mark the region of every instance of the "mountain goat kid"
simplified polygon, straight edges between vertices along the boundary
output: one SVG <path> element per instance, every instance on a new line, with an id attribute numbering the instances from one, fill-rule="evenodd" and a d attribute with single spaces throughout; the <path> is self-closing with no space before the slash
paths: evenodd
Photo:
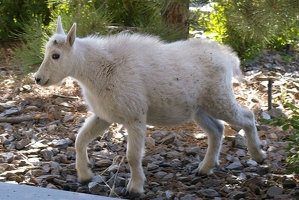
<path id="1" fill-rule="evenodd" d="M 194 39 L 169 43 L 164 43 L 155 37 L 137 34 L 119 34 L 114 36 L 100 37 L 92 36 L 84 38 L 76 38 L 76 24 L 74 23 L 69 32 L 65 35 L 59 16 L 55 34 L 47 42 L 44 60 L 35 75 L 36 83 L 42 86 L 48 86 L 56 84 L 69 76 L 77 80 L 82 87 L 84 99 L 93 113 L 86 121 L 79 131 L 75 144 L 76 152 L 76 167 L 79 181 L 84 182 L 89 181 L 93 175 L 88 166 L 89 162 L 87 152 L 87 144 L 98 136 L 102 135 L 112 122 L 124 124 L 128 132 L 127 157 L 131 173 L 131 178 L 127 186 L 127 190 L 131 197 L 143 193 L 143 188 L 145 177 L 142 166 L 142 161 L 146 132 L 146 124 L 161 125 L 177 125 L 193 120 L 208 134 L 208 149 L 205 157 L 196 171 L 201 174 L 211 174 L 214 166 L 219 164 L 218 159 L 224 132 L 224 127 L 220 120 L 225 121 L 230 124 L 243 128 L 246 134 L 248 147 L 251 157 L 258 162 L 262 162 L 266 156 L 258 137 L 253 113 L 237 104 L 232 87 L 232 77 L 240 75 L 239 60 L 235 53 L 228 47 L 206 39 Z"/>

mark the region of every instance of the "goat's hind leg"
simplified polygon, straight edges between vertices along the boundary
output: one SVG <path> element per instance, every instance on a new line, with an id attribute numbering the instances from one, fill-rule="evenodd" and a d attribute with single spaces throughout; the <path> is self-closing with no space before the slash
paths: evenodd
<path id="1" fill-rule="evenodd" d="M 228 101 L 228 97 L 225 104 L 220 104 L 214 103 L 213 111 L 209 113 L 215 117 L 224 121 L 225 121 L 230 124 L 244 129 L 247 138 L 247 142 L 248 148 L 252 158 L 256 161 L 260 163 L 263 162 L 266 157 L 266 153 L 262 150 L 262 144 L 258 136 L 253 112 L 244 108 L 243 108 L 239 105 L 233 100 Z"/>
<path id="2" fill-rule="evenodd" d="M 219 165 L 219 157 L 220 149 L 222 144 L 222 140 L 224 131 L 224 127 L 222 123 L 218 120 L 213 118 L 203 111 L 199 110 L 194 118 L 194 121 L 207 133 L 208 137 L 208 148 L 205 156 L 203 160 L 200 164 L 197 170 L 198 170 L 197 174 L 211 174 L 214 167 L 218 165 Z"/>
<path id="3" fill-rule="evenodd" d="M 111 125 L 107 122 L 101 119 L 94 115 L 93 115 L 88 118 L 79 131 L 78 135 L 77 136 L 75 144 L 76 154 L 76 167 L 79 181 L 84 183 L 90 181 L 93 175 L 92 171 L 89 167 L 89 161 L 87 153 L 87 146 L 92 140 L 98 136 L 102 135 L 106 129 Z"/>
<path id="4" fill-rule="evenodd" d="M 257 131 L 255 124 L 255 121 L 253 112 L 249 110 L 240 107 L 239 106 L 238 111 L 236 116 L 228 119 L 227 122 L 232 124 L 243 128 L 245 132 L 247 139 L 247 146 L 252 158 L 253 159 L 259 163 L 262 163 L 266 157 L 266 153 L 262 150 L 262 144 L 258 136 Z"/>

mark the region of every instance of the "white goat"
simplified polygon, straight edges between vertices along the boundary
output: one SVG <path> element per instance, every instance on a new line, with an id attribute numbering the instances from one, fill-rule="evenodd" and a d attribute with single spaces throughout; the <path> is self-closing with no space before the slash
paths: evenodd
<path id="1" fill-rule="evenodd" d="M 228 47 L 206 39 L 195 39 L 170 43 L 164 43 L 155 37 L 136 34 L 120 34 L 115 36 L 76 38 L 76 24 L 73 25 L 67 35 L 63 31 L 60 17 L 59 16 L 55 35 L 51 37 L 46 46 L 45 58 L 35 76 L 36 83 L 42 86 L 49 86 L 58 83 L 68 76 L 72 77 L 80 83 L 85 100 L 94 114 L 87 119 L 78 134 L 75 145 L 77 155 L 76 166 L 79 180 L 85 182 L 90 180 L 93 176 L 88 164 L 87 146 L 89 142 L 104 132 L 112 122 L 116 122 L 124 125 L 128 131 L 127 157 L 131 172 L 131 178 L 126 189 L 133 197 L 143 192 L 145 177 L 142 166 L 142 160 L 144 149 L 144 143 L 146 135 L 146 124 L 161 125 L 176 125 L 193 120 L 208 134 L 208 149 L 205 157 L 198 167 L 198 173 L 205 174 L 211 174 L 214 166 L 219 164 L 218 158 L 225 126 L 218 120 L 223 120 L 230 124 L 243 128 L 247 137 L 248 147 L 252 158 L 258 162 L 262 162 L 266 156 L 265 152 L 261 149 L 261 143 L 258 137 L 253 113 L 239 106 L 235 100 L 231 82 L 233 75 L 242 75 L 239 66 L 239 60 L 235 53 Z"/>

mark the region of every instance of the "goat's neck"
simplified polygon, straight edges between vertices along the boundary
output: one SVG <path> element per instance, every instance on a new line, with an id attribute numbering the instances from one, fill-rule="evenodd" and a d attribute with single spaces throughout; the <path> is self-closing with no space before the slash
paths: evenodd
<path id="1" fill-rule="evenodd" d="M 73 69 L 70 76 L 78 80 L 84 87 L 90 88 L 95 88 L 100 89 L 99 86 L 104 87 L 108 82 L 103 75 L 105 72 L 105 65 L 107 62 L 111 62 L 109 56 L 106 51 L 98 48 L 94 43 L 98 41 L 93 42 L 83 39 L 76 39 L 76 46 L 74 50 L 74 54 Z"/>

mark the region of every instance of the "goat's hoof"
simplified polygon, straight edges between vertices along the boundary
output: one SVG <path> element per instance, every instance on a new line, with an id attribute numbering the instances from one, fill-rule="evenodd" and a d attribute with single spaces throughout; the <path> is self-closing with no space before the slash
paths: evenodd
<path id="1" fill-rule="evenodd" d="M 206 177 L 212 174 L 213 174 L 213 170 L 211 169 L 210 168 L 207 172 L 207 170 L 197 169 L 196 172 L 196 176 Z"/>
<path id="2" fill-rule="evenodd" d="M 202 162 L 197 169 L 196 167 L 196 169 L 192 172 L 195 172 L 195 175 L 198 176 L 206 177 L 207 176 L 213 174 L 213 168 L 220 166 L 216 163 L 215 163 L 213 167 L 203 167 Z"/>
<path id="3" fill-rule="evenodd" d="M 78 180 L 82 185 L 86 185 L 90 182 L 91 182 L 92 179 L 78 179 Z"/>
<path id="4" fill-rule="evenodd" d="M 261 153 L 260 151 L 259 156 L 252 156 L 252 159 L 256 161 L 258 164 L 262 164 L 265 160 L 267 157 L 267 155 L 265 151 L 261 150 Z"/>
<path id="5" fill-rule="evenodd" d="M 204 178 L 208 176 L 208 174 L 203 173 L 199 171 L 197 172 L 196 172 L 195 176 L 201 177 Z"/>
<path id="6" fill-rule="evenodd" d="M 131 192 L 127 190 L 125 194 L 125 197 L 129 199 L 135 199 L 140 197 L 140 193 L 136 192 Z"/>
<path id="7" fill-rule="evenodd" d="M 92 179 L 93 177 L 93 172 L 92 174 L 91 170 L 87 170 L 85 174 L 84 172 L 84 175 L 80 174 L 80 176 L 78 173 L 78 180 L 81 184 L 85 185 L 89 183 Z"/>

